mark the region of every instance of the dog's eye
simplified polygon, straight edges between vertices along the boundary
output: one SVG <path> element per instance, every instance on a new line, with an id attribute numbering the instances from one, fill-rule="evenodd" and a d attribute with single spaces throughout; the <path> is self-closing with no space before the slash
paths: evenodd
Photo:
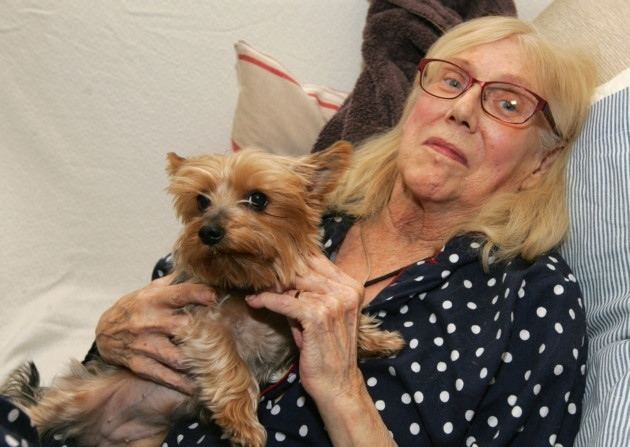
<path id="1" fill-rule="evenodd" d="M 269 203 L 267 196 L 261 192 L 256 191 L 251 193 L 250 193 L 244 201 L 246 205 L 256 211 L 264 211 Z"/>
<path id="2" fill-rule="evenodd" d="M 206 210 L 211 204 L 211 203 L 210 199 L 206 196 L 201 194 L 198 194 L 196 198 L 198 209 L 198 210 L 202 212 Z"/>

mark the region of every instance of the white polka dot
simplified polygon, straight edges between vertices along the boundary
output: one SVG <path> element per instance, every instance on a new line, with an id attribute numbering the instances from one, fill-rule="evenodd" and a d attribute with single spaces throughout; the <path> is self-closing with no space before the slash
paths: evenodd
<path id="1" fill-rule="evenodd" d="M 545 344 L 541 344 L 538 351 L 540 353 L 538 354 L 542 354 L 545 350 L 546 348 L 546 345 Z"/>
<path id="2" fill-rule="evenodd" d="M 305 404 L 305 398 L 306 397 L 302 396 L 298 398 L 296 404 L 299 407 L 303 407 Z"/>
<path id="3" fill-rule="evenodd" d="M 205 439 L 206 435 L 202 435 L 201 438 L 200 438 L 197 440 L 197 444 L 201 444 Z"/>
<path id="4" fill-rule="evenodd" d="M 417 362 L 413 362 L 411 365 L 411 370 L 415 373 L 416 373 L 420 372 L 421 368 L 421 365 Z"/>
<path id="5" fill-rule="evenodd" d="M 491 287 L 495 285 L 496 283 L 496 278 L 490 278 L 487 283 L 488 286 Z"/>
<path id="6" fill-rule="evenodd" d="M 437 370 L 440 372 L 442 372 L 446 371 L 447 367 L 447 366 L 445 362 L 438 362 L 437 366 Z"/>
<path id="7" fill-rule="evenodd" d="M 442 391 L 439 396 L 440 400 L 445 403 L 449 401 L 450 397 L 450 394 L 446 391 Z"/>
<path id="8" fill-rule="evenodd" d="M 451 323 L 450 322 L 447 326 L 447 331 L 450 335 L 451 334 L 455 332 L 456 332 L 456 328 L 455 324 Z"/>
<path id="9" fill-rule="evenodd" d="M 407 305 L 405 305 L 401 307 L 399 312 L 401 313 L 399 314 L 405 314 L 407 313 L 409 309 Z"/>
<path id="10" fill-rule="evenodd" d="M 552 434 L 549 438 L 549 444 L 555 447 L 555 443 L 557 438 L 557 436 L 556 434 Z"/>
<path id="11" fill-rule="evenodd" d="M 420 428 L 419 424 L 414 422 L 414 423 L 411 424 L 409 428 L 410 432 L 412 435 L 416 435 L 419 434 L 420 430 Z"/>
<path id="12" fill-rule="evenodd" d="M 441 290 L 442 288 L 442 290 L 447 288 L 449 286 L 449 282 L 445 282 L 440 288 Z"/>
<path id="13" fill-rule="evenodd" d="M 541 318 L 545 317 L 547 313 L 547 312 L 546 308 L 542 307 L 538 307 L 536 311 L 537 316 Z"/>
<path id="14" fill-rule="evenodd" d="M 401 397 L 401 402 L 405 404 L 410 404 L 412 400 L 411 396 L 407 393 L 403 393 Z"/>
<path id="15" fill-rule="evenodd" d="M 177 436 L 176 441 L 178 445 L 181 444 L 181 443 L 184 438 L 185 437 L 181 434 Z"/>
<path id="16" fill-rule="evenodd" d="M 435 314 L 433 313 L 432 313 L 429 318 L 429 322 L 433 324 L 435 324 L 437 322 L 437 318 Z"/>
<path id="17" fill-rule="evenodd" d="M 451 434 L 453 430 L 453 424 L 450 422 L 446 422 L 443 426 L 443 430 L 445 434 Z"/>
<path id="18" fill-rule="evenodd" d="M 534 395 L 538 395 L 539 394 L 541 389 L 541 385 L 540 384 L 536 384 L 533 388 L 533 391 Z"/>
<path id="19" fill-rule="evenodd" d="M 554 265 L 550 264 L 546 264 L 547 268 L 548 268 L 553 271 L 557 270 L 556 269 L 556 267 Z"/>
<path id="20" fill-rule="evenodd" d="M 479 357 L 484 354 L 485 349 L 482 347 L 478 348 L 475 352 L 475 356 L 477 357 Z"/>
<path id="21" fill-rule="evenodd" d="M 522 411 L 521 407 L 517 406 L 515 406 L 512 410 L 511 412 L 513 417 L 518 418 L 522 416 Z"/>
<path id="22" fill-rule="evenodd" d="M 560 295 L 564 293 L 564 287 L 561 285 L 555 285 L 553 291 L 555 295 Z"/>
<path id="23" fill-rule="evenodd" d="M 441 276 L 442 278 L 446 278 L 452 273 L 448 270 L 444 270 L 445 271 L 442 271 Z"/>
<path id="24" fill-rule="evenodd" d="M 569 314 L 571 319 L 575 321 L 576 315 L 573 309 L 569 309 Z"/>
<path id="25" fill-rule="evenodd" d="M 562 334 L 563 332 L 563 328 L 561 324 L 559 323 L 555 323 L 554 327 L 555 331 L 559 334 Z"/>
<path id="26" fill-rule="evenodd" d="M 278 442 L 282 442 L 286 439 L 286 435 L 284 433 L 280 432 L 276 432 L 275 434 L 275 438 Z"/>
<path id="27" fill-rule="evenodd" d="M 449 260 L 451 263 L 455 263 L 458 262 L 459 258 L 460 257 L 456 254 L 452 254 L 449 256 Z"/>
<path id="28" fill-rule="evenodd" d="M 377 410 L 382 411 L 385 409 L 385 403 L 383 400 L 379 400 L 375 402 L 375 406 Z"/>
<path id="29" fill-rule="evenodd" d="M 332 241 L 333 240 L 329 239 L 325 242 L 324 247 L 324 248 L 328 248 L 332 245 Z"/>
<path id="30" fill-rule="evenodd" d="M 271 412 L 272 415 L 276 415 L 280 413 L 281 409 L 281 407 L 277 404 L 272 407 Z"/>
<path id="31" fill-rule="evenodd" d="M 511 353 L 507 352 L 504 352 L 501 357 L 503 362 L 506 363 L 511 363 L 513 358 L 512 357 Z"/>
<path id="32" fill-rule="evenodd" d="M 523 288 L 521 288 L 519 289 L 517 294 L 519 298 L 523 298 L 525 296 L 525 292 Z"/>
<path id="33" fill-rule="evenodd" d="M 480 243 L 476 242 L 472 242 L 470 245 L 470 247 L 474 249 L 478 249 L 480 247 Z"/>
<path id="34" fill-rule="evenodd" d="M 381 318 L 383 318 L 387 316 L 387 312 L 383 310 L 379 311 L 377 315 Z"/>
<path id="35" fill-rule="evenodd" d="M 433 341 L 436 346 L 442 346 L 444 343 L 444 341 L 442 337 L 436 337 Z"/>
<path id="36" fill-rule="evenodd" d="M 443 308 L 447 310 L 452 308 L 452 302 L 449 300 L 445 300 L 442 305 Z"/>
<path id="37" fill-rule="evenodd" d="M 306 437 L 308 434 L 308 427 L 307 425 L 303 425 L 299 428 L 299 432 L 298 432 L 301 437 Z"/>
<path id="38" fill-rule="evenodd" d="M 370 377 L 366 382 L 366 384 L 370 387 L 374 387 L 378 382 L 376 378 L 374 377 Z"/>
<path id="39" fill-rule="evenodd" d="M 487 421 L 487 424 L 491 427 L 496 427 L 498 424 L 498 419 L 494 416 L 490 416 Z"/>
<path id="40" fill-rule="evenodd" d="M 409 345 L 410 348 L 412 349 L 416 349 L 418 347 L 419 343 L 419 341 L 418 340 L 414 338 L 415 339 L 410 340 Z"/>
<path id="41" fill-rule="evenodd" d="M 521 340 L 526 341 L 530 338 L 530 334 L 528 330 L 527 330 L 524 329 L 519 332 L 519 336 Z"/>
<path id="42" fill-rule="evenodd" d="M 502 330 L 500 328 L 499 330 L 498 328 L 497 333 L 495 338 L 498 340 L 500 339 L 502 334 Z"/>
<path id="43" fill-rule="evenodd" d="M 464 385 L 464 381 L 461 379 L 457 379 L 455 383 L 455 386 L 457 391 L 461 391 L 463 389 Z"/>
<path id="44" fill-rule="evenodd" d="M 574 348 L 572 351 L 572 353 L 575 359 L 577 360 L 579 355 L 579 351 L 578 350 Z"/>
<path id="45" fill-rule="evenodd" d="M 495 295 L 491 302 L 492 305 L 496 305 L 498 301 L 499 297 L 497 294 L 496 297 Z"/>
<path id="46" fill-rule="evenodd" d="M 472 421 L 473 418 L 475 414 L 476 413 L 472 410 L 467 410 L 465 413 L 465 418 L 468 422 Z"/>
<path id="47" fill-rule="evenodd" d="M 539 415 L 543 418 L 547 417 L 547 416 L 549 413 L 549 408 L 545 406 L 542 406 L 539 411 Z"/>
<path id="48" fill-rule="evenodd" d="M 472 325 L 470 329 L 473 334 L 479 334 L 481 331 L 481 327 L 478 325 Z"/>
<path id="49" fill-rule="evenodd" d="M 575 276 L 574 275 L 570 273 L 568 276 L 568 279 L 573 282 L 576 282 L 577 281 Z"/>
<path id="50" fill-rule="evenodd" d="M 460 356 L 459 351 L 455 350 L 454 349 L 451 353 L 450 357 L 453 362 L 458 360 Z"/>
<path id="51" fill-rule="evenodd" d="M 473 445 L 476 441 L 476 438 L 472 436 L 469 436 L 466 440 L 466 447 L 473 447 Z"/>
<path id="52" fill-rule="evenodd" d="M 13 423 L 14 422 L 18 419 L 19 415 L 19 410 L 17 409 L 12 409 L 8 414 L 7 418 L 9 422 Z"/>
<path id="53" fill-rule="evenodd" d="M 471 302 L 469 302 L 468 301 L 467 306 L 470 310 L 476 310 L 478 307 L 475 303 Z"/>
<path id="54" fill-rule="evenodd" d="M 531 370 L 527 370 L 524 375 L 524 380 L 527 381 L 528 381 L 531 375 Z"/>
<path id="55" fill-rule="evenodd" d="M 509 395 L 507 401 L 510 406 L 514 406 L 516 404 L 517 400 L 517 396 L 513 395 Z"/>
<path id="56" fill-rule="evenodd" d="M 485 367 L 481 369 L 480 374 L 480 378 L 483 379 L 487 377 L 488 371 Z"/>
<path id="57" fill-rule="evenodd" d="M 463 284 L 465 288 L 469 289 L 473 286 L 471 281 L 469 280 L 464 280 Z"/>
<path id="58" fill-rule="evenodd" d="M 389 366 L 388 369 L 388 371 L 390 375 L 395 377 L 397 375 L 396 372 L 395 368 L 393 366 Z"/>
<path id="59" fill-rule="evenodd" d="M 5 443 L 11 447 L 15 447 L 19 446 L 19 442 L 12 436 L 8 434 L 6 435 L 5 436 Z"/>
<path id="60" fill-rule="evenodd" d="M 403 324 L 404 327 L 408 328 L 414 326 L 414 325 L 413 321 L 405 321 Z"/>
<path id="61" fill-rule="evenodd" d="M 413 279 L 418 282 L 419 282 L 423 280 L 424 278 L 424 276 L 419 276 Z"/>
<path id="62" fill-rule="evenodd" d="M 567 406 L 567 410 L 571 415 L 575 415 L 577 411 L 577 408 L 575 403 L 571 403 Z"/>
<path id="63" fill-rule="evenodd" d="M 292 373 L 286 379 L 288 383 L 292 383 L 296 380 L 297 376 L 296 374 Z"/>
<path id="64" fill-rule="evenodd" d="M 419 403 L 423 402 L 424 398 L 423 393 L 420 391 L 416 391 L 414 394 L 414 402 L 419 404 Z"/>

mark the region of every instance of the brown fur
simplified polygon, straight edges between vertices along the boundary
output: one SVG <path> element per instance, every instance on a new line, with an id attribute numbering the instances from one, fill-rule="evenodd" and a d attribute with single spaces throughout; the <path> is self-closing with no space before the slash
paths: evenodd
<path id="1" fill-rule="evenodd" d="M 273 381 L 286 371 L 297 354 L 286 319 L 269 311 L 251 309 L 243 299 L 243 294 L 267 289 L 284 290 L 292 285 L 296 273 L 304 269 L 306 257 L 320 251 L 319 222 L 326 205 L 326 199 L 349 164 L 352 150 L 350 143 L 340 142 L 327 150 L 298 160 L 247 150 L 229 156 L 213 155 L 185 159 L 169 153 L 170 192 L 184 228 L 175 246 L 175 268 L 178 280 L 205 283 L 224 293 L 219 302 L 213 307 L 191 306 L 188 310 L 194 322 L 175 338 L 186 354 L 188 370 L 198 387 L 198 394 L 191 398 L 157 384 L 140 379 L 125 369 L 97 362 L 84 366 L 74 362 L 71 373 L 56 382 L 35 405 L 25 408 L 40 432 L 60 432 L 65 436 L 76 438 L 81 446 L 131 445 L 135 447 L 158 446 L 175 420 L 186 415 L 202 413 L 216 422 L 233 445 L 260 447 L 266 443 L 266 432 L 257 419 L 259 384 Z M 359 331 L 360 355 L 371 356 L 393 355 L 405 344 L 399 334 L 379 330 L 376 319 L 363 316 Z M 112 433 L 113 417 L 123 417 L 135 415 L 133 421 Z M 264 208 L 251 201 L 253 192 L 265 194 Z M 204 229 L 210 229 L 211 242 L 201 240 Z"/>

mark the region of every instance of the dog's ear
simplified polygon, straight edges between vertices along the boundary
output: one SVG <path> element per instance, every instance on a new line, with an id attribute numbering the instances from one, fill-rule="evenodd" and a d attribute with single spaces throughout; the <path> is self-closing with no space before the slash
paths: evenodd
<path id="1" fill-rule="evenodd" d="M 167 155 L 168 164 L 166 169 L 168 174 L 172 176 L 177 172 L 186 159 L 180 156 L 173 152 L 169 152 Z"/>
<path id="2" fill-rule="evenodd" d="M 302 159 L 303 163 L 297 168 L 307 176 L 308 182 L 308 190 L 309 198 L 314 202 L 321 203 L 325 202 L 325 197 L 335 189 L 340 179 L 346 172 L 350 165 L 353 150 L 353 146 L 349 141 L 340 140 L 324 150 L 307 156 Z"/>

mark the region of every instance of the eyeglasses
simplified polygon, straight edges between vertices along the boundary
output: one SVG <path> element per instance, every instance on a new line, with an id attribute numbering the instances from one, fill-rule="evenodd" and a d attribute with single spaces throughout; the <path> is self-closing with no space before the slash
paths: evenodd
<path id="1" fill-rule="evenodd" d="M 423 58 L 420 62 L 418 69 L 420 73 L 420 86 L 427 93 L 435 97 L 446 99 L 456 99 L 477 83 L 481 86 L 481 106 L 485 113 L 502 122 L 518 125 L 526 122 L 534 116 L 537 112 L 542 111 L 552 130 L 556 136 L 561 137 L 546 100 L 522 86 L 506 82 L 482 81 L 474 78 L 465 70 L 453 63 L 444 60 Z"/>

